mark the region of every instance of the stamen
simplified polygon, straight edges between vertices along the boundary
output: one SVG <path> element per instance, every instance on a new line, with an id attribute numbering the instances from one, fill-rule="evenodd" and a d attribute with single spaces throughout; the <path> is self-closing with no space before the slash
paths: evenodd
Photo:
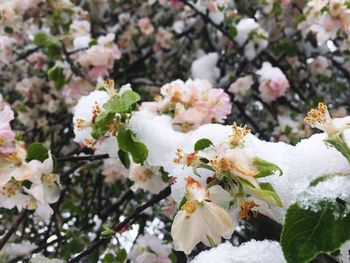
<path id="1" fill-rule="evenodd" d="M 247 125 L 242 126 L 244 127 L 238 126 L 236 122 L 234 122 L 231 126 L 233 134 L 231 138 L 230 144 L 234 147 L 238 146 L 242 143 L 240 142 L 244 142 L 243 138 L 252 131 L 249 129 L 248 129 Z"/>
<path id="2" fill-rule="evenodd" d="M 101 111 L 100 107 L 96 101 L 95 104 L 93 107 L 92 114 L 93 114 L 92 119 L 92 123 L 93 125 L 96 121 L 97 116 L 101 113 Z"/>
<path id="3" fill-rule="evenodd" d="M 180 208 L 186 212 L 186 219 L 189 219 L 191 215 L 192 214 L 196 211 L 198 203 L 194 200 L 190 200 L 188 201 Z"/>
<path id="4" fill-rule="evenodd" d="M 318 123 L 322 125 L 322 124 L 326 123 L 327 119 L 327 118 L 329 115 L 327 106 L 323 103 L 321 101 L 318 105 L 317 109 L 313 108 L 308 112 L 306 118 L 305 116 L 304 121 L 312 126 L 316 125 Z"/>
<path id="5" fill-rule="evenodd" d="M 116 92 L 114 86 L 114 80 L 110 79 L 109 80 L 105 80 L 103 83 L 103 85 L 104 89 L 108 92 L 111 97 L 115 96 L 116 94 Z"/>
<path id="6" fill-rule="evenodd" d="M 242 220 L 250 220 L 250 217 L 249 212 L 252 211 L 254 217 L 255 219 L 258 215 L 258 211 L 257 211 L 250 210 L 256 207 L 260 206 L 258 205 L 253 201 L 247 201 L 241 200 L 240 203 L 240 208 L 239 215 Z"/>

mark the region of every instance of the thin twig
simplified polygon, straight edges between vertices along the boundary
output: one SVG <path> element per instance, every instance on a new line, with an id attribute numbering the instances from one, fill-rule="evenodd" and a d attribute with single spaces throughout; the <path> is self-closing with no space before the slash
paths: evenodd
<path id="1" fill-rule="evenodd" d="M 12 235 L 18 228 L 24 219 L 26 215 L 27 211 L 28 210 L 23 209 L 18 216 L 14 223 L 3 237 L 0 241 L 0 252 L 1 250 L 10 238 Z"/>
<path id="2" fill-rule="evenodd" d="M 158 202 L 164 199 L 171 194 L 171 189 L 169 185 L 168 187 L 163 190 L 158 194 L 153 196 L 148 202 L 136 208 L 131 215 L 130 215 L 113 229 L 114 232 L 118 232 L 128 225 L 131 221 L 138 217 L 141 213 L 149 207 Z M 103 243 L 109 241 L 105 239 L 98 239 L 93 242 L 83 251 L 76 256 L 67 261 L 70 263 L 79 262 L 79 260 L 93 252 L 96 249 Z"/>
<path id="3" fill-rule="evenodd" d="M 73 156 L 61 157 L 57 158 L 58 163 L 59 162 L 74 161 L 92 161 L 104 159 L 110 158 L 108 154 L 102 154 L 100 155 L 91 155 L 77 156 Z"/>

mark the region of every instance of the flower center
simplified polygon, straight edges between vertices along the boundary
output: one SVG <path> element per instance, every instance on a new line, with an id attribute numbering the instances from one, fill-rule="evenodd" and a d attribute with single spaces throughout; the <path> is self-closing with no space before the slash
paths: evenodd
<path id="1" fill-rule="evenodd" d="M 260 206 L 258 205 L 253 201 L 246 201 L 242 200 L 240 203 L 240 208 L 239 215 L 241 219 L 245 220 L 249 220 L 250 218 L 249 212 L 252 211 L 252 212 L 255 219 L 258 215 L 258 211 L 254 211 L 250 210 L 254 208 Z"/>
<path id="2" fill-rule="evenodd" d="M 317 123 L 324 124 L 327 120 L 326 115 L 327 117 L 328 110 L 327 106 L 323 103 L 319 103 L 317 109 L 313 108 L 308 112 L 306 117 L 304 119 L 305 122 L 311 125 L 315 125 Z"/>
<path id="3" fill-rule="evenodd" d="M 0 137 L 0 146 L 4 146 L 6 142 L 5 138 L 1 136 Z"/>
<path id="4" fill-rule="evenodd" d="M 9 182 L 8 184 L 3 187 L 2 193 L 8 197 L 12 197 L 16 195 L 16 190 L 19 188 L 13 183 Z"/>
<path id="5" fill-rule="evenodd" d="M 52 173 L 46 175 L 45 176 L 44 174 L 42 178 L 44 182 L 49 186 L 47 187 L 51 187 L 55 185 L 56 179 L 56 175 Z"/>
<path id="6" fill-rule="evenodd" d="M 190 200 L 188 201 L 180 208 L 186 212 L 186 219 L 189 219 L 191 215 L 192 214 L 196 211 L 198 203 L 194 200 Z"/>

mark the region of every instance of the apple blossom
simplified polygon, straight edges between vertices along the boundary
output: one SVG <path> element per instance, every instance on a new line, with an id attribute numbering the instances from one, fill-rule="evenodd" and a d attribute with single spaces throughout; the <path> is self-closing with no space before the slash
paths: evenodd
<path id="1" fill-rule="evenodd" d="M 215 186 L 208 188 L 202 185 L 202 184 L 191 177 L 188 176 L 186 186 L 186 201 L 176 215 L 174 219 L 171 231 L 175 249 L 183 251 L 187 254 L 190 254 L 192 250 L 197 243 L 202 242 L 208 246 L 214 246 L 221 243 L 221 237 L 228 238 L 232 235 L 234 227 L 233 222 L 228 212 L 220 204 L 230 199 L 229 194 L 219 186 Z"/>
<path id="2" fill-rule="evenodd" d="M 272 67 L 270 63 L 264 62 L 261 69 L 256 72 L 257 75 L 259 75 L 259 90 L 261 94 L 261 97 L 264 101 L 269 102 L 275 101 L 278 98 L 285 95 L 290 86 L 289 82 L 285 75 L 280 69 L 276 67 Z"/>

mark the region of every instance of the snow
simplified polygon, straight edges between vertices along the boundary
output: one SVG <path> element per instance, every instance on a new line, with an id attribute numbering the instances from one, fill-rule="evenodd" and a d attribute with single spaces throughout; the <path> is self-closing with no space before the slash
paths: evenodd
<path id="1" fill-rule="evenodd" d="M 326 136 L 324 133 L 320 133 L 303 140 L 295 146 L 280 142 L 276 143 L 263 141 L 250 134 L 245 139 L 245 145 L 244 150 L 267 161 L 272 162 L 280 167 L 283 172 L 283 176 L 274 175 L 259 179 L 262 182 L 270 182 L 274 187 L 281 199 L 284 206 L 282 209 L 278 208 L 274 209 L 275 215 L 278 221 L 282 222 L 285 210 L 290 205 L 296 201 L 298 195 L 302 193 L 309 185 L 311 181 L 320 176 L 331 173 L 350 173 L 350 168 L 348 162 L 338 151 L 324 143 Z M 146 144 L 149 150 L 148 163 L 151 165 L 162 166 L 170 175 L 175 177 L 176 181 L 172 186 L 172 195 L 177 203 L 182 200 L 184 189 L 184 178 L 192 173 L 191 167 L 183 169 L 182 165 L 174 164 L 173 159 L 178 148 L 182 148 L 186 152 L 193 152 L 193 147 L 196 141 L 202 138 L 208 138 L 217 146 L 231 134 L 231 127 L 217 124 L 211 124 L 203 125 L 199 128 L 186 134 L 174 131 L 171 126 L 171 118 L 167 116 L 156 116 L 146 112 L 138 112 L 130 119 L 130 127 L 135 133 L 140 141 Z M 349 122 L 349 117 L 340 119 L 334 121 L 340 124 Z M 344 137 L 350 143 L 350 135 L 349 131 L 345 131 Z M 204 183 L 206 178 L 203 177 L 199 180 Z"/>
<path id="2" fill-rule="evenodd" d="M 340 250 L 341 254 L 341 256 L 340 256 L 341 258 L 341 262 L 344 263 L 350 263 L 350 240 L 346 242 L 341 246 Z"/>
<path id="3" fill-rule="evenodd" d="M 258 263 L 262 262 L 277 263 L 282 263 L 286 262 L 283 255 L 281 248 L 278 242 L 265 240 L 261 241 L 252 240 L 237 247 L 232 246 L 232 244 L 228 243 L 224 243 L 215 248 L 207 251 L 202 252 L 190 263 L 205 263 L 209 262 L 232 263 Z"/>
<path id="4" fill-rule="evenodd" d="M 218 53 L 213 52 L 202 56 L 197 59 L 193 61 L 191 69 L 193 79 L 197 79 L 208 80 L 211 84 L 215 84 L 216 80 L 219 75 L 219 70 L 216 66 L 216 64 L 218 60 Z"/>
<path id="5" fill-rule="evenodd" d="M 331 202 L 336 202 L 336 198 L 339 198 L 343 200 L 349 200 L 350 196 L 350 176 L 346 175 L 344 176 L 336 176 L 326 180 L 318 183 L 317 185 L 309 188 L 299 195 L 297 199 L 298 203 L 302 208 L 310 210 L 317 212 L 321 208 L 318 203 L 319 201 L 323 200 L 327 200 Z"/>

